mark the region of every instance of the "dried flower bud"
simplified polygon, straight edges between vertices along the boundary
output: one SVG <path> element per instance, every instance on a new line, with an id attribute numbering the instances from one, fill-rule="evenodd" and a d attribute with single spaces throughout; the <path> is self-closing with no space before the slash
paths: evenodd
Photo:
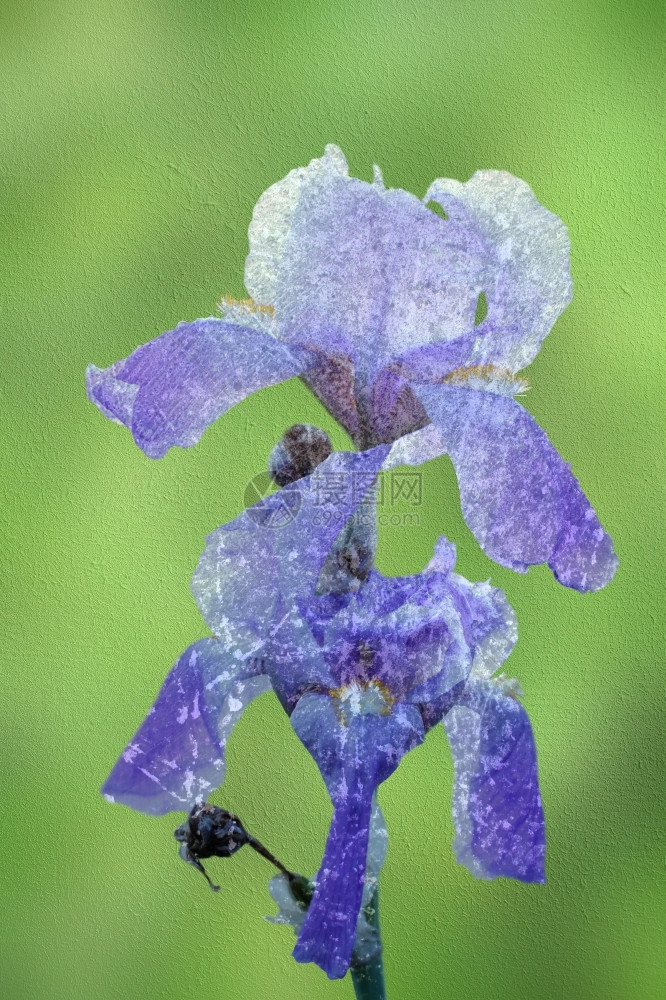
<path id="1" fill-rule="evenodd" d="M 201 858 L 216 857 L 228 857 L 247 844 L 277 867 L 291 881 L 295 880 L 300 888 L 300 877 L 291 872 L 269 851 L 255 838 L 249 834 L 237 816 L 215 806 L 203 802 L 195 804 L 186 821 L 174 831 L 174 836 L 181 844 L 179 851 L 180 857 L 202 873 L 214 891 L 219 891 L 220 887 L 213 884 L 200 861 Z"/>
<path id="2" fill-rule="evenodd" d="M 234 815 L 220 808 L 204 802 L 193 807 L 186 822 L 174 830 L 174 837 L 182 844 L 179 851 L 181 858 L 201 871 L 214 891 L 219 891 L 219 887 L 213 884 L 200 862 L 200 858 L 219 857 L 229 857 L 238 850 L 251 839 L 238 818 Z"/>
<path id="3" fill-rule="evenodd" d="M 281 488 L 311 474 L 317 466 L 332 454 L 333 448 L 327 434 L 321 429 L 311 425 L 297 424 L 288 429 L 270 454 L 268 461 L 268 472 L 273 479 Z"/>

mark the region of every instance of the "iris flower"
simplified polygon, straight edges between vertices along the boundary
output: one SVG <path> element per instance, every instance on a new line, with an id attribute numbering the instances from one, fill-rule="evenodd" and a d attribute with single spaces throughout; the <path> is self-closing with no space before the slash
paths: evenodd
<path id="1" fill-rule="evenodd" d="M 274 530 L 275 512 L 284 501 L 280 490 L 211 535 L 193 578 L 193 594 L 215 638 L 199 639 L 180 656 L 142 725 L 121 756 L 102 790 L 109 798 L 150 814 L 187 809 L 219 786 L 224 777 L 224 744 L 246 704 L 271 687 L 290 717 L 293 728 L 318 765 L 333 804 L 333 816 L 313 897 L 301 927 L 294 953 L 296 960 L 316 963 L 332 978 L 343 977 L 350 965 L 362 901 L 373 796 L 408 751 L 422 742 L 428 729 L 443 720 L 452 746 L 455 768 L 454 815 L 457 858 L 479 877 L 511 876 L 526 881 L 544 881 L 544 822 L 537 780 L 535 748 L 530 725 L 514 686 L 493 677 L 516 640 L 515 618 L 502 592 L 483 584 L 471 584 L 453 571 L 456 548 L 442 537 L 425 572 L 405 578 L 387 578 L 372 568 L 346 592 L 323 592 L 324 569 L 341 526 L 334 519 L 314 518 L 321 510 L 316 475 L 358 475 L 370 480 L 392 460 L 387 444 L 358 453 L 335 453 L 289 488 L 299 493 L 298 513 L 291 523 Z M 335 507 L 349 524 L 367 496 L 358 490 Z"/>
<path id="2" fill-rule="evenodd" d="M 148 457 L 162 457 L 171 446 L 193 446 L 209 424 L 251 392 L 299 375 L 351 436 L 357 448 L 366 449 L 423 429 L 420 461 L 448 452 L 457 474 L 464 518 L 488 557 L 519 572 L 546 561 L 560 583 L 583 592 L 597 590 L 610 581 L 618 564 L 611 542 L 572 473 L 533 418 L 514 397 L 527 386 L 516 374 L 536 357 L 542 341 L 572 297 L 567 230 L 559 218 L 542 207 L 526 183 L 503 171 L 480 170 L 467 182 L 435 179 L 422 200 L 402 189 L 387 189 L 376 166 L 372 184 L 349 176 L 343 153 L 333 145 L 306 167 L 294 170 L 259 197 L 250 227 L 244 282 L 252 298 L 244 302 L 222 301 L 222 317 L 182 323 L 106 369 L 88 367 L 88 395 L 106 416 L 127 426 Z M 478 308 L 485 301 L 488 313 L 481 319 Z"/>

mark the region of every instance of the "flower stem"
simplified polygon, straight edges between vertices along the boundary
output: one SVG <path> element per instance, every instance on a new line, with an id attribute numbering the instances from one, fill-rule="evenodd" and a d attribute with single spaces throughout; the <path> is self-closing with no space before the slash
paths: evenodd
<path id="1" fill-rule="evenodd" d="M 367 962 L 355 961 L 353 956 L 350 970 L 357 1000 L 386 1000 L 386 993 L 384 979 L 382 954 L 381 947 L 379 952 L 374 958 Z M 368 911 L 368 922 L 379 932 L 379 893 L 377 888 L 372 898 Z"/>
<path id="2" fill-rule="evenodd" d="M 289 878 L 290 882 L 297 877 L 290 871 L 266 848 L 257 839 L 248 834 L 247 844 L 261 855 L 268 860 L 284 874 Z"/>
<path id="3" fill-rule="evenodd" d="M 383 972 L 382 958 L 380 956 L 373 961 L 363 966 L 351 966 L 351 975 L 357 1000 L 386 1000 L 386 996 Z"/>

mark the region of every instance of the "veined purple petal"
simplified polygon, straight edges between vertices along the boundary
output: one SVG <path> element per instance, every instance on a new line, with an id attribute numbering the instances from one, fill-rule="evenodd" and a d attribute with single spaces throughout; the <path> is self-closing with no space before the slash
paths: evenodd
<path id="1" fill-rule="evenodd" d="M 467 388 L 415 386 L 454 464 L 459 483 L 463 516 L 485 552 L 496 562 L 522 572 L 530 565 L 547 562 L 560 583 L 583 592 L 598 590 L 612 579 L 618 564 L 610 536 L 606 534 L 573 474 L 529 413 L 512 398 Z"/>
<path id="2" fill-rule="evenodd" d="M 154 704 L 137 732 L 123 752 L 102 789 L 106 798 L 152 815 L 190 808 L 198 797 L 205 797 L 223 782 L 225 770 L 224 752 L 227 739 L 245 707 L 258 695 L 271 689 L 269 678 L 261 674 L 262 660 L 251 659 L 240 662 L 221 649 L 220 643 L 212 639 L 202 639 L 186 649 L 168 676 Z"/>
<path id="3" fill-rule="evenodd" d="M 476 339 L 476 331 L 473 327 L 472 331 L 454 340 L 424 344 L 407 350 L 391 365 L 391 370 L 399 374 L 408 381 L 439 383 L 449 373 L 468 363 Z"/>
<path id="4" fill-rule="evenodd" d="M 508 657 L 518 638 L 516 615 L 509 603 L 504 592 L 485 583 L 471 583 L 453 572 L 451 576 L 461 601 L 466 605 L 465 612 L 461 611 L 468 640 L 473 651 L 473 662 L 470 679 L 482 680 L 489 679 L 502 665 Z"/>
<path id="5" fill-rule="evenodd" d="M 435 556 L 426 569 L 425 574 L 436 573 L 444 602 L 448 599 L 451 605 L 450 626 L 454 639 L 446 652 L 442 673 L 409 693 L 409 701 L 419 704 L 427 730 L 441 720 L 444 714 L 458 698 L 451 700 L 450 692 L 455 691 L 460 694 L 466 681 L 486 680 L 501 667 L 517 640 L 516 617 L 503 592 L 487 583 L 471 583 L 451 570 L 456 548 L 443 537 L 436 543 Z M 441 580 L 440 566 L 449 567 L 446 578 Z"/>
<path id="6" fill-rule="evenodd" d="M 431 599 L 420 591 L 421 578 L 415 577 L 413 581 L 413 594 L 394 610 L 383 614 L 374 613 L 366 597 L 361 605 L 354 599 L 333 621 L 326 630 L 325 657 L 337 687 L 357 681 L 364 682 L 373 680 L 385 685 L 395 699 L 413 702 L 423 700 L 416 694 L 434 683 L 438 691 L 451 686 L 467 676 L 471 668 L 471 657 L 463 636 L 460 620 L 451 594 L 445 589 Z"/>
<path id="7" fill-rule="evenodd" d="M 303 691 L 323 692 L 348 685 L 376 683 L 394 699 L 420 705 L 441 700 L 444 694 L 469 676 L 472 670 L 485 677 L 496 671 L 516 640 L 515 617 L 503 593 L 487 584 L 472 584 L 451 571 L 455 557 L 455 549 L 442 537 L 437 544 L 437 555 L 425 573 L 406 578 L 385 578 L 374 570 L 355 593 L 315 596 L 302 594 L 294 603 L 287 593 L 273 604 L 273 624 L 261 649 L 275 690 L 287 711 L 291 711 Z"/>
<path id="8" fill-rule="evenodd" d="M 403 755 L 423 740 L 423 728 L 418 708 L 397 704 L 389 715 L 357 714 L 346 727 L 338 719 L 331 699 L 326 695 L 304 694 L 291 716 L 293 727 L 318 764 L 334 806 L 334 814 L 315 890 L 293 956 L 300 962 L 316 962 L 332 979 L 344 976 L 349 967 L 363 891 L 372 798 L 375 788 L 394 771 Z"/>
<path id="9" fill-rule="evenodd" d="M 357 922 L 353 956 L 355 962 L 368 963 L 381 953 L 382 947 L 378 930 L 373 924 L 369 923 L 364 910 L 371 902 L 379 881 L 379 874 L 385 860 L 388 843 L 388 834 L 382 813 L 375 796 L 373 803 L 370 820 L 366 867 L 361 907 Z M 272 923 L 290 925 L 298 937 L 307 912 L 304 906 L 297 901 L 292 893 L 288 878 L 282 874 L 278 874 L 269 881 L 269 893 L 278 905 L 279 911 L 277 915 L 263 918 Z"/>
<path id="10" fill-rule="evenodd" d="M 328 691 L 336 685 L 314 633 L 318 630 L 291 605 L 289 594 L 275 602 L 275 623 L 267 631 L 265 647 L 266 664 L 276 695 L 287 712 L 291 713 L 304 691 Z"/>
<path id="11" fill-rule="evenodd" d="M 477 345 L 466 363 L 471 365 L 491 363 L 503 366 L 515 372 L 525 367 L 537 354 L 543 340 L 573 296 L 569 267 L 569 241 L 566 228 L 559 218 L 541 205 L 525 182 L 504 171 L 479 170 L 467 183 L 444 179 L 434 181 L 423 200 L 439 202 L 450 220 L 474 233 L 485 248 L 487 315 L 476 329 Z"/>
<path id="12" fill-rule="evenodd" d="M 504 692 L 497 681 L 468 684 L 465 698 L 445 715 L 443 722 L 452 750 L 455 772 L 453 802 L 453 815 L 456 832 L 454 848 L 458 860 L 476 876 L 490 879 L 500 876 L 515 878 L 527 882 L 545 882 L 545 823 L 538 782 L 536 751 L 531 727 L 525 709 L 514 697 Z"/>
<path id="13" fill-rule="evenodd" d="M 401 577 L 386 577 L 373 568 L 364 587 L 359 590 L 355 596 L 357 604 L 369 619 L 377 619 L 397 611 L 406 603 L 418 605 L 428 603 L 432 595 L 432 579 L 420 574 Z"/>
<path id="14" fill-rule="evenodd" d="M 423 585 L 415 586 L 414 576 L 402 577 L 385 577 L 374 568 L 369 574 L 364 584 L 357 591 L 322 595 L 316 597 L 314 601 L 310 598 L 299 599 L 298 606 L 299 612 L 307 622 L 318 645 L 322 648 L 326 643 L 326 631 L 329 624 L 354 601 L 359 609 L 359 615 L 365 615 L 369 618 L 379 618 L 395 611 L 421 591 L 427 588 Z"/>
<path id="15" fill-rule="evenodd" d="M 231 407 L 258 389 L 283 381 L 303 372 L 308 363 L 306 359 L 261 329 L 233 324 L 216 317 L 180 324 L 173 330 L 138 348 L 126 360 L 118 362 L 103 370 L 91 365 L 87 373 L 88 395 L 105 416 L 122 423 L 130 429 L 137 444 L 151 458 L 160 458 L 173 446 L 190 447 L 198 441 L 206 428 Z"/>
<path id="16" fill-rule="evenodd" d="M 467 638 L 465 618 L 472 619 L 461 587 L 452 584 L 447 573 L 432 571 L 409 577 L 390 580 L 374 572 L 369 579 L 325 627 L 323 640 L 324 656 L 329 665 L 335 687 L 357 680 L 362 681 L 375 680 L 384 684 L 395 698 L 415 703 L 435 697 L 467 677 L 471 669 L 473 648 Z"/>
<path id="17" fill-rule="evenodd" d="M 403 465 L 418 465 L 447 453 L 441 437 L 436 425 L 431 423 L 419 430 L 414 431 L 395 441 L 392 445 L 389 453 L 382 465 L 382 469 L 386 470 Z"/>
<path id="18" fill-rule="evenodd" d="M 345 806 L 335 809 L 315 893 L 293 954 L 298 962 L 315 962 L 332 979 L 343 977 L 348 970 L 353 949 L 357 920 L 361 905 L 367 850 L 372 791 L 364 793 L 364 789 L 357 780 L 349 788 L 349 799 Z"/>
<path id="19" fill-rule="evenodd" d="M 445 222 L 408 191 L 386 189 L 378 176 L 372 185 L 350 177 L 342 151 L 330 145 L 322 158 L 292 172 L 268 189 L 258 200 L 249 229 L 250 252 L 246 262 L 245 282 L 250 294 L 258 301 L 273 305 L 282 336 L 291 342 L 346 353 L 363 367 L 379 371 L 390 360 L 418 344 L 455 339 L 473 328 L 477 297 L 483 286 L 483 247 L 475 230 L 454 221 Z"/>

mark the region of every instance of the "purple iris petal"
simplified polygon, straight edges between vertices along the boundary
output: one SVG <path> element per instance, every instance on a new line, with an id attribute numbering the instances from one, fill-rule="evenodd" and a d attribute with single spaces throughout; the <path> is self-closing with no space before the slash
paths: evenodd
<path id="1" fill-rule="evenodd" d="M 235 643 L 239 629 L 245 637 L 248 631 L 265 638 L 273 617 L 277 598 L 281 593 L 288 602 L 313 593 L 322 565 L 343 525 L 362 502 L 389 450 L 388 446 L 382 445 L 362 453 L 335 452 L 309 476 L 266 498 L 208 536 L 205 549 L 192 580 L 192 591 L 203 616 L 212 631 L 226 642 Z M 291 498 L 284 519 L 276 522 L 275 513 L 283 513 L 286 495 Z"/>
<path id="2" fill-rule="evenodd" d="M 389 579 L 374 571 L 357 593 L 299 602 L 298 613 L 285 614 L 266 649 L 273 685 L 287 707 L 293 705 L 301 690 L 322 690 L 325 686 L 338 687 L 354 682 L 375 680 L 387 686 L 395 698 L 423 707 L 440 700 L 453 687 L 466 680 L 473 666 L 484 678 L 496 671 L 509 653 L 516 640 L 515 616 L 503 593 L 486 583 L 472 584 L 450 570 L 455 555 L 453 546 L 440 538 L 437 557 L 427 572 L 413 577 Z M 435 562 L 447 568 L 445 573 L 435 569 Z"/>
<path id="3" fill-rule="evenodd" d="M 221 319 L 211 318 L 180 324 L 173 330 L 138 348 L 124 361 L 117 362 L 105 370 L 90 366 L 87 375 L 88 396 L 105 415 L 126 425 L 131 431 L 137 444 L 151 458 L 160 458 L 173 446 L 190 447 L 197 442 L 206 428 L 227 410 L 256 390 L 285 380 L 303 372 L 308 363 L 305 358 L 262 330 L 229 323 Z"/>
<path id="4" fill-rule="evenodd" d="M 350 683 L 355 679 L 364 681 L 375 680 L 387 686 L 394 697 L 415 702 L 420 700 L 415 693 L 433 682 L 439 691 L 456 683 L 467 676 L 471 667 L 471 656 L 463 637 L 458 614 L 450 594 L 446 592 L 429 601 L 420 592 L 423 577 L 412 577 L 413 591 L 396 610 L 380 615 L 365 598 L 362 606 L 355 600 L 332 621 L 326 630 L 324 655 L 336 687 Z"/>
<path id="5" fill-rule="evenodd" d="M 385 577 L 374 568 L 369 574 L 363 586 L 354 592 L 337 593 L 317 596 L 316 600 L 300 598 L 297 603 L 299 612 L 306 621 L 319 646 L 324 646 L 326 639 L 326 626 L 355 599 L 358 609 L 364 609 L 368 616 L 378 618 L 398 609 L 407 601 L 414 598 L 415 590 L 414 577 Z"/>
<path id="6" fill-rule="evenodd" d="M 448 625 L 448 644 L 442 646 L 439 657 L 432 663 L 429 675 L 424 669 L 413 679 L 417 682 L 410 686 L 405 695 L 405 701 L 421 706 L 440 700 L 447 692 L 467 678 L 472 664 L 472 655 L 470 647 L 466 641 L 461 623 L 457 618 L 454 602 L 450 600 L 447 613 Z"/>
<path id="7" fill-rule="evenodd" d="M 367 859 L 360 913 L 357 921 L 353 957 L 353 961 L 363 964 L 370 962 L 381 954 L 382 946 L 378 928 L 369 921 L 364 909 L 371 904 L 378 885 L 380 872 L 385 860 L 388 843 L 388 833 L 382 813 L 375 796 L 370 817 Z M 300 933 L 307 911 L 293 896 L 288 878 L 284 875 L 280 874 L 273 877 L 269 883 L 269 892 L 279 907 L 279 915 L 263 918 L 272 923 L 290 925 L 297 937 Z"/>
<path id="8" fill-rule="evenodd" d="M 106 797 L 148 814 L 159 815 L 170 811 L 188 809 L 199 796 L 204 797 L 223 782 L 225 769 L 224 751 L 226 742 L 241 713 L 250 701 L 270 688 L 270 680 L 261 674 L 261 660 L 251 659 L 240 662 L 222 650 L 220 643 L 212 639 L 202 639 L 186 649 L 168 676 L 154 704 L 137 732 L 123 752 L 102 789 Z"/>
<path id="9" fill-rule="evenodd" d="M 569 270 L 569 241 L 566 228 L 559 218 L 541 205 L 525 182 L 503 171 L 478 171 L 467 183 L 442 179 L 433 182 L 423 200 L 439 202 L 450 220 L 474 233 L 485 248 L 486 278 L 483 289 L 487 299 L 487 315 L 476 329 L 477 343 L 466 364 L 494 363 L 515 372 L 525 367 L 537 354 L 544 338 L 572 297 L 572 285 Z"/>
<path id="10" fill-rule="evenodd" d="M 448 703 L 445 697 L 451 689 L 467 679 L 471 669 L 488 677 L 500 667 L 516 640 L 515 616 L 503 592 L 485 583 L 471 583 L 456 573 L 450 572 L 455 558 L 455 548 L 442 536 L 436 546 L 436 554 L 423 575 L 431 581 L 433 605 L 439 606 L 441 616 L 446 616 L 451 640 L 445 651 L 440 671 L 416 686 L 409 692 L 407 700 L 420 706 L 429 727 L 439 720 Z M 439 570 L 439 566 L 448 568 L 444 574 Z"/>
<path id="11" fill-rule="evenodd" d="M 393 579 L 382 577 L 376 570 L 356 594 L 301 598 L 296 608 L 283 598 L 275 605 L 274 616 L 276 624 L 270 628 L 270 636 L 262 650 L 274 689 L 287 711 L 291 710 L 304 690 L 323 691 L 353 684 L 376 682 L 390 693 L 392 698 L 416 703 L 439 695 L 462 679 L 466 679 L 472 666 L 472 651 L 466 642 L 456 599 L 450 589 L 437 587 L 435 574 Z"/>
<path id="12" fill-rule="evenodd" d="M 357 624 L 345 622 L 344 615 L 336 626 L 337 637 L 327 637 L 325 656 L 336 687 L 351 683 L 360 676 L 363 680 L 374 680 L 387 686 L 394 696 L 402 699 L 417 685 L 442 672 L 445 654 L 451 645 L 452 637 L 444 614 L 438 609 L 427 615 L 419 616 L 416 608 L 406 606 L 405 611 L 414 617 L 402 623 L 398 614 L 388 616 L 380 622 L 367 621 Z"/>
<path id="13" fill-rule="evenodd" d="M 445 376 L 468 362 L 477 334 L 475 328 L 471 332 L 454 340 L 424 344 L 407 350 L 391 364 L 391 370 L 398 373 L 409 381 L 426 382 L 440 382 Z"/>
<path id="14" fill-rule="evenodd" d="M 291 713 L 304 691 L 327 691 L 336 685 L 316 637 L 317 627 L 313 628 L 310 622 L 293 607 L 289 612 L 287 602 L 281 598 L 275 604 L 275 622 L 268 631 L 265 647 L 266 664 L 276 695 L 287 712 Z M 313 602 L 314 606 L 327 598 L 320 598 Z"/>
<path id="15" fill-rule="evenodd" d="M 426 731 L 439 722 L 452 706 L 461 700 L 465 693 L 465 684 L 489 680 L 503 664 L 517 641 L 516 617 L 503 592 L 487 583 L 471 583 L 456 573 L 450 572 L 455 562 L 455 547 L 442 536 L 436 544 L 434 557 L 426 568 L 425 576 L 432 574 L 441 587 L 442 572 L 446 573 L 449 586 L 460 621 L 460 628 L 456 640 L 447 651 L 447 659 L 459 656 L 467 649 L 472 658 L 472 668 L 469 675 L 452 686 L 442 685 L 438 687 L 436 678 L 410 693 L 410 701 L 419 703 Z M 464 637 L 464 643 L 460 640 L 460 630 Z"/>
<path id="16" fill-rule="evenodd" d="M 498 681 L 469 683 L 466 697 L 446 714 L 443 721 L 452 750 L 455 770 L 453 813 L 456 835 L 454 847 L 458 861 L 478 877 L 493 878 L 498 876 L 511 877 L 527 882 L 545 882 L 545 823 L 538 782 L 536 751 L 531 727 L 525 710 L 514 697 L 503 692 Z"/>
<path id="17" fill-rule="evenodd" d="M 522 572 L 530 565 L 547 562 L 560 583 L 583 592 L 598 590 L 612 579 L 618 563 L 610 536 L 606 534 L 573 474 L 528 412 L 512 398 L 461 387 L 415 386 L 451 457 L 458 478 L 463 516 L 484 550 L 496 562 Z"/>
<path id="18" fill-rule="evenodd" d="M 477 297 L 483 286 L 485 249 L 475 229 L 454 221 L 445 222 L 413 195 L 399 189 L 386 189 L 378 175 L 372 185 L 350 177 L 343 154 L 336 146 L 327 146 L 324 156 L 294 171 L 268 189 L 257 202 L 249 230 L 250 252 L 246 262 L 245 284 L 255 300 L 273 304 L 281 333 L 287 341 L 350 354 L 357 364 L 357 375 L 374 368 L 378 372 L 389 360 L 422 343 L 454 340 L 473 328 Z"/>
<path id="19" fill-rule="evenodd" d="M 418 465 L 436 458 L 446 453 L 446 449 L 443 443 L 438 428 L 431 423 L 420 429 L 412 432 L 393 442 L 391 449 L 381 468 L 386 470 L 403 465 Z"/>
<path id="20" fill-rule="evenodd" d="M 357 605 L 365 609 L 369 617 L 375 616 L 380 617 L 396 611 L 407 602 L 418 604 L 426 600 L 431 594 L 431 580 L 422 574 L 415 576 L 393 577 L 386 577 L 373 568 L 364 586 L 359 590 L 356 596 Z"/>
<path id="21" fill-rule="evenodd" d="M 423 741 L 423 725 L 417 708 L 398 704 L 388 715 L 356 714 L 345 725 L 338 719 L 332 699 L 324 695 L 304 694 L 291 716 L 292 725 L 316 761 L 328 788 L 334 807 L 334 813 L 314 895 L 294 950 L 294 957 L 301 962 L 316 962 L 330 978 L 342 978 L 349 968 L 363 889 L 373 791 L 396 769 L 402 755 Z"/>
<path id="22" fill-rule="evenodd" d="M 491 676 L 501 665 L 508 656 L 517 640 L 516 616 L 503 591 L 493 587 L 488 582 L 480 583 L 471 583 L 456 573 L 451 573 L 451 579 L 466 637 L 470 645 L 474 650 L 474 670 L 482 670 L 485 677 Z M 483 658 L 483 667 L 479 662 Z"/>

